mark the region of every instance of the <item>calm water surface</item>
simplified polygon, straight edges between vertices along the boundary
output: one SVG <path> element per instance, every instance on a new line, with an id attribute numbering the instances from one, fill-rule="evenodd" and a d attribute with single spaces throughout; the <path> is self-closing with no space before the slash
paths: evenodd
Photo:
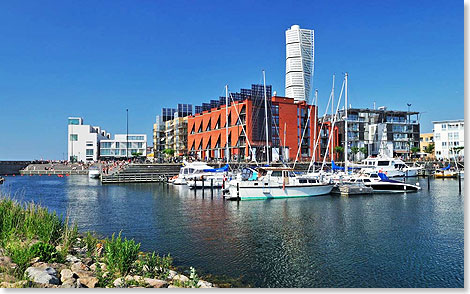
<path id="1" fill-rule="evenodd" d="M 99 181 L 82 176 L 59 178 L 55 176 L 9 176 L 0 188 L 18 199 L 38 202 L 59 213 L 68 214 L 75 220 L 82 231 L 91 230 L 106 236 L 121 230 L 126 237 L 133 238 L 142 243 L 142 250 L 154 250 L 162 254 L 171 253 L 177 265 L 194 266 L 199 272 L 240 277 L 247 283 L 259 287 L 464 287 L 464 195 L 459 195 L 457 180 L 431 180 L 431 191 L 427 190 L 426 179 L 419 180 L 423 190 L 417 193 L 346 197 L 328 196 L 282 200 L 232 202 L 223 200 L 217 192 L 211 200 L 210 191 L 195 194 L 185 186 L 174 186 L 163 184 L 100 185 Z"/>

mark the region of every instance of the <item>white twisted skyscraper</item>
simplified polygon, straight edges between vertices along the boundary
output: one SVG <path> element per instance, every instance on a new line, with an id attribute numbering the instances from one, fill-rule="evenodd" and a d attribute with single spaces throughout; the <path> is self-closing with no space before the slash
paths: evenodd
<path id="1" fill-rule="evenodd" d="M 297 101 L 307 101 L 310 95 L 312 78 L 314 69 L 314 30 L 302 29 L 297 25 L 293 25 L 290 29 L 286 30 L 286 78 L 285 97 L 293 98 Z"/>

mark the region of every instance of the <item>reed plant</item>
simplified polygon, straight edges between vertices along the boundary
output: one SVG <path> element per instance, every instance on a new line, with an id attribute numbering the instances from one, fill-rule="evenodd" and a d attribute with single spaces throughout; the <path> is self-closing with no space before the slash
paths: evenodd
<path id="1" fill-rule="evenodd" d="M 138 256 L 140 245 L 140 243 L 136 243 L 132 240 L 123 239 L 120 232 L 116 238 L 114 233 L 111 239 L 107 239 L 104 246 L 104 256 L 105 262 L 109 270 L 113 272 L 116 272 L 124 276 L 128 274 L 131 271 Z"/>

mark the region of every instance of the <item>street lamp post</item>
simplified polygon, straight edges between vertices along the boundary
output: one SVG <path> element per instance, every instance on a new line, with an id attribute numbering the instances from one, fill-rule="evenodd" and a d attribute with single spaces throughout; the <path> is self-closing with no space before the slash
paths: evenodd
<path id="1" fill-rule="evenodd" d="M 128 109 L 126 109 L 126 159 L 128 159 L 128 146 L 129 148 L 128 139 Z"/>

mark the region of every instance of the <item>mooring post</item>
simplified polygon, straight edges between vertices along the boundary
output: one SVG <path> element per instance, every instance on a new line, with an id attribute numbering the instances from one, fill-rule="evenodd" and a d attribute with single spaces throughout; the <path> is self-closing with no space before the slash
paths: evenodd
<path id="1" fill-rule="evenodd" d="M 428 173 L 427 178 L 428 192 L 430 189 L 430 173 Z"/>
<path id="2" fill-rule="evenodd" d="M 213 198 L 213 178 L 211 178 L 211 198 Z"/>
<path id="3" fill-rule="evenodd" d="M 459 187 L 459 194 L 461 194 L 461 178 L 460 171 L 458 171 L 458 175 Z"/>
<path id="4" fill-rule="evenodd" d="M 196 198 L 196 192 L 197 184 L 196 180 L 197 181 L 196 177 L 194 177 L 194 195 Z"/>
<path id="5" fill-rule="evenodd" d="M 203 176 L 201 177 L 202 183 L 202 196 L 204 199 L 204 177 Z"/>
<path id="6" fill-rule="evenodd" d="M 241 200 L 240 199 L 239 190 L 239 183 L 237 183 L 237 201 Z"/>

